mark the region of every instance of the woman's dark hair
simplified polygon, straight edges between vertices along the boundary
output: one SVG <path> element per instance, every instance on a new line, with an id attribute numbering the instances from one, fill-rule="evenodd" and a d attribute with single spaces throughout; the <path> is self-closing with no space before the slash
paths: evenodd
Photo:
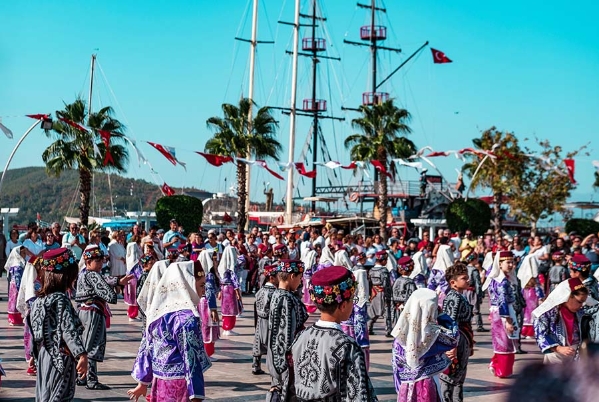
<path id="1" fill-rule="evenodd" d="M 220 278 L 215 266 L 213 265 L 211 269 L 210 268 L 210 273 L 212 273 L 214 278 L 215 286 L 218 288 L 220 288 Z"/>
<path id="2" fill-rule="evenodd" d="M 63 271 L 58 272 L 46 271 L 45 270 L 40 274 L 42 285 L 41 289 L 36 293 L 37 297 L 44 297 L 56 292 L 66 292 L 77 278 L 79 272 L 77 264 L 71 264 Z"/>
<path id="3" fill-rule="evenodd" d="M 588 297 L 589 293 L 589 289 L 586 287 L 582 287 L 582 288 L 575 290 L 572 293 L 571 291 L 571 296 L 587 295 Z"/>
<path id="4" fill-rule="evenodd" d="M 449 237 L 445 236 L 442 236 L 441 238 L 440 236 L 439 243 L 444 245 L 448 244 L 449 240 Z"/>

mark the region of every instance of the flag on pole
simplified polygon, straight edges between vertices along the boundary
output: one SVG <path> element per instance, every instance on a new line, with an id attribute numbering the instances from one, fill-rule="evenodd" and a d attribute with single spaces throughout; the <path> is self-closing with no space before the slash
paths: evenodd
<path id="1" fill-rule="evenodd" d="M 156 149 L 164 156 L 174 165 L 180 164 L 185 170 L 187 166 L 176 158 L 175 149 L 172 147 L 166 146 L 148 141 L 148 143 Z"/>
<path id="2" fill-rule="evenodd" d="M 311 171 L 307 171 L 305 165 L 301 162 L 296 162 L 298 163 L 294 163 L 295 167 L 300 175 L 313 179 L 315 178 L 317 173 L 316 169 L 315 169 Z"/>
<path id="3" fill-rule="evenodd" d="M 229 156 L 223 156 L 205 153 L 197 151 L 195 152 L 205 158 L 208 163 L 214 166 L 219 167 L 226 163 L 231 162 L 233 162 L 233 158 Z"/>
<path id="4" fill-rule="evenodd" d="M 113 164 L 114 166 L 114 160 L 110 152 L 110 142 L 111 134 L 109 131 L 103 130 L 97 130 L 100 135 L 103 143 L 104 143 L 106 151 L 105 156 L 103 163 L 104 167 L 105 166 L 109 163 Z"/>
<path id="5" fill-rule="evenodd" d="M 29 117 L 33 119 L 40 120 L 45 118 L 49 118 L 49 115 L 45 114 L 33 114 L 29 115 L 26 115 L 26 117 Z"/>
<path id="6" fill-rule="evenodd" d="M 1 120 L 0 123 L 0 130 L 10 139 L 14 138 L 13 137 L 13 135 L 12 131 L 2 124 Z"/>
<path id="7" fill-rule="evenodd" d="M 171 188 L 168 184 L 164 183 L 161 188 L 162 191 L 165 196 L 171 196 L 175 195 L 175 190 Z"/>
<path id="8" fill-rule="evenodd" d="M 575 169 L 575 160 L 573 159 L 564 159 L 564 162 L 566 166 L 569 179 L 572 184 L 576 184 L 577 183 L 574 177 Z"/>
<path id="9" fill-rule="evenodd" d="M 434 63 L 437 64 L 451 63 L 452 61 L 442 52 L 438 50 L 431 48 Z"/>
<path id="10" fill-rule="evenodd" d="M 72 127 L 84 132 L 88 132 L 88 130 L 86 128 L 79 124 L 68 119 L 61 117 L 59 117 L 59 120 L 63 122 Z"/>

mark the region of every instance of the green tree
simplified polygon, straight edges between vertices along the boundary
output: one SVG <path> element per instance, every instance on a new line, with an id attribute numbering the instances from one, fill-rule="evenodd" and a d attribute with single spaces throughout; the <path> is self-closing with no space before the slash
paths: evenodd
<path id="1" fill-rule="evenodd" d="M 524 165 L 528 162 L 528 158 L 521 151 L 518 140 L 513 133 L 499 131 L 494 126 L 481 133 L 481 137 L 472 140 L 476 153 L 465 154 L 470 161 L 464 165 L 462 169 L 471 179 L 470 189 L 474 190 L 478 188 L 490 188 L 493 194 L 493 218 L 496 233 L 502 231 L 502 212 L 501 208 L 504 196 L 509 196 L 515 181 L 519 180 L 524 170 Z M 492 156 L 485 156 L 488 152 L 492 152 Z"/>
<path id="2" fill-rule="evenodd" d="M 189 233 L 193 232 L 198 230 L 202 223 L 203 213 L 203 206 L 202 201 L 197 198 L 185 195 L 176 195 L 159 198 L 155 207 L 155 211 L 158 224 L 161 228 L 169 228 L 171 219 L 176 219 L 179 224 Z"/>
<path id="3" fill-rule="evenodd" d="M 282 147 L 276 138 L 277 122 L 271 113 L 271 109 L 267 107 L 259 108 L 253 117 L 255 103 L 250 99 L 242 98 L 238 105 L 222 104 L 223 117 L 210 117 L 207 121 L 207 126 L 214 131 L 214 136 L 205 143 L 205 151 L 217 155 L 244 158 L 251 157 L 261 160 L 270 158 L 278 160 Z M 236 174 L 237 178 L 238 210 L 237 225 L 238 231 L 243 231 L 248 218 L 245 203 L 248 196 L 246 192 L 246 173 L 247 165 L 238 160 Z"/>
<path id="4" fill-rule="evenodd" d="M 464 198 L 459 198 L 449 203 L 445 214 L 448 227 L 453 232 L 463 232 L 469 228 L 476 237 L 484 234 L 490 226 L 490 222 L 492 217 L 492 213 L 488 204 L 477 198 L 465 200 Z"/>
<path id="5" fill-rule="evenodd" d="M 370 107 L 362 105 L 360 109 L 362 116 L 352 120 L 352 127 L 360 132 L 347 137 L 345 141 L 345 147 L 349 149 L 353 160 L 362 161 L 378 160 L 386 170 L 390 171 L 390 163 L 393 158 L 406 158 L 414 154 L 416 150 L 415 144 L 405 136 L 412 131 L 408 125 L 410 118 L 409 112 L 394 105 L 393 99 Z M 386 222 L 389 208 L 388 203 L 388 185 L 386 175 L 381 174 L 379 178 L 378 197 L 378 207 L 380 212 L 379 225 L 381 238 L 387 239 Z"/>
<path id="6" fill-rule="evenodd" d="M 113 112 L 111 107 L 105 107 L 94 113 L 88 115 L 85 101 L 78 97 L 73 104 L 65 104 L 65 110 L 56 111 L 56 116 L 81 125 L 86 124 L 92 131 L 86 131 L 74 127 L 60 120 L 55 121 L 51 130 L 46 130 L 46 135 L 56 141 L 46 148 L 42 155 L 48 175 L 59 177 L 64 171 L 77 170 L 79 175 L 79 181 L 80 203 L 79 207 L 81 224 L 87 225 L 90 207 L 91 184 L 93 172 L 104 172 L 125 173 L 128 162 L 128 152 L 124 145 L 124 126 L 116 119 L 112 117 Z M 109 150 L 114 162 L 104 166 L 104 157 L 107 150 L 99 134 L 99 130 L 109 131 L 111 135 Z M 100 152 L 98 156 L 94 150 L 94 144 Z"/>
<path id="7" fill-rule="evenodd" d="M 536 141 L 541 150 L 537 157 L 530 157 L 528 163 L 524 165 L 520 179 L 514 181 L 510 191 L 509 204 L 513 215 L 521 222 L 531 225 L 531 233 L 536 233 L 538 220 L 546 218 L 553 213 L 563 211 L 566 201 L 575 185 L 570 181 L 563 162 L 562 154 L 563 150 L 561 146 L 551 146 L 548 140 L 537 140 Z M 583 148 L 566 154 L 565 158 L 574 158 Z M 526 153 L 532 155 L 533 151 L 525 146 Z"/>

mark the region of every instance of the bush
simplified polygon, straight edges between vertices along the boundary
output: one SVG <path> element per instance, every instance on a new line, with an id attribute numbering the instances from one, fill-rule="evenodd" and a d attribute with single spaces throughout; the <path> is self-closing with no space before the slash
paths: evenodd
<path id="1" fill-rule="evenodd" d="M 484 234 L 490 226 L 492 215 L 491 209 L 488 204 L 481 200 L 477 199 L 470 199 L 466 200 L 459 198 L 450 203 L 447 208 L 445 213 L 447 225 L 452 232 L 463 232 L 467 229 L 471 230 L 474 236 L 479 236 Z"/>
<path id="2" fill-rule="evenodd" d="M 175 218 L 179 225 L 183 226 L 187 233 L 194 232 L 201 226 L 203 214 L 203 206 L 201 201 L 197 198 L 185 195 L 175 195 L 173 196 L 168 196 L 158 199 L 155 209 L 158 225 L 165 230 L 169 230 L 170 220 Z"/>
<path id="3" fill-rule="evenodd" d="M 569 219 L 565 226 L 565 232 L 568 233 L 575 231 L 579 235 L 584 237 L 592 233 L 599 234 L 599 223 L 589 219 Z"/>

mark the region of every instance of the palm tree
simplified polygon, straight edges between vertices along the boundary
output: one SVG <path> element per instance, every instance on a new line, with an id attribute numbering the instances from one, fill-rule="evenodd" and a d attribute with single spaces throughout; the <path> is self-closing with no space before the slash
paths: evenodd
<path id="1" fill-rule="evenodd" d="M 497 130 L 494 126 L 482 133 L 481 137 L 472 140 L 474 146 L 477 150 L 485 152 L 493 151 L 494 158 L 488 158 L 483 161 L 484 153 L 464 155 L 470 160 L 461 169 L 472 179 L 470 187 L 473 191 L 479 187 L 492 189 L 494 207 L 493 212 L 495 232 L 501 234 L 503 215 L 501 209 L 504 196 L 510 194 L 511 190 L 522 175 L 525 158 L 518 144 L 518 140 L 514 134 Z"/>
<path id="2" fill-rule="evenodd" d="M 385 169 L 389 170 L 389 162 L 394 158 L 406 158 L 414 154 L 416 150 L 414 143 L 404 136 L 412 132 L 407 123 L 410 119 L 409 112 L 394 105 L 393 99 L 370 107 L 362 105 L 359 109 L 363 116 L 352 120 L 352 128 L 361 131 L 361 134 L 352 134 L 345 139 L 345 147 L 349 149 L 353 160 L 362 161 L 378 160 Z M 386 175 L 382 174 L 379 178 L 380 185 L 378 189 L 378 206 L 380 213 L 379 224 L 381 237 L 387 239 L 386 224 L 388 212 L 388 191 Z"/>
<path id="3" fill-rule="evenodd" d="M 125 147 L 121 144 L 125 142 L 123 132 L 124 126 L 117 120 L 112 117 L 112 107 L 105 107 L 90 115 L 86 111 L 86 102 L 78 97 L 73 104 L 65 104 L 65 109 L 56 112 L 57 117 L 82 125 L 86 124 L 92 131 L 84 131 L 59 120 L 55 121 L 51 130 L 46 130 L 46 136 L 56 139 L 42 154 L 48 175 L 53 175 L 57 177 L 66 170 L 76 169 L 79 173 L 80 210 L 80 222 L 84 225 L 88 224 L 90 205 L 91 182 L 94 172 L 125 172 L 128 161 L 128 153 Z M 111 135 L 109 150 L 114 162 L 104 166 L 104 157 L 106 153 L 106 147 L 100 137 L 99 130 L 109 131 Z M 94 143 L 101 152 L 98 156 L 94 150 Z"/>
<path id="4" fill-rule="evenodd" d="M 212 154 L 242 158 L 253 157 L 260 160 L 270 158 L 277 160 L 282 147 L 275 136 L 278 123 L 271 114 L 271 108 L 263 107 L 257 110 L 256 115 L 252 116 L 255 104 L 251 99 L 242 98 L 238 105 L 222 104 L 223 117 L 212 117 L 207 120 L 207 126 L 214 131 L 214 136 L 205 143 L 205 151 Z M 247 219 L 247 213 L 245 203 L 248 196 L 246 189 L 246 174 L 247 164 L 237 160 L 237 172 L 238 212 L 237 227 L 240 232 L 244 230 Z"/>

